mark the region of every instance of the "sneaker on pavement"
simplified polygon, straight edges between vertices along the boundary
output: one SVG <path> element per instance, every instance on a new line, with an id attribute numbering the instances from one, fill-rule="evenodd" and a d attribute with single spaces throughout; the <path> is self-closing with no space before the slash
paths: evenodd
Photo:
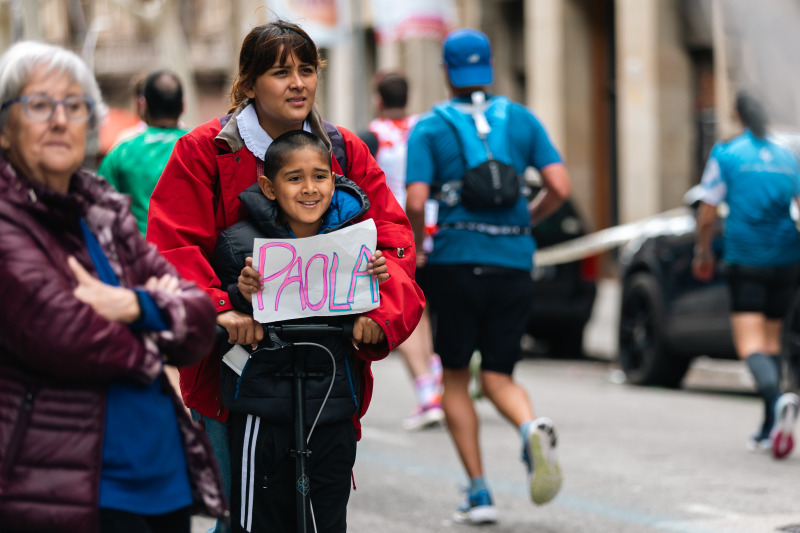
<path id="1" fill-rule="evenodd" d="M 471 495 L 467 489 L 468 496 L 465 503 L 458 507 L 453 516 L 453 520 L 458 523 L 468 523 L 477 525 L 482 524 L 497 523 L 497 510 L 492 501 L 491 496 L 487 490 L 481 490 Z"/>
<path id="2" fill-rule="evenodd" d="M 540 505 L 548 502 L 554 498 L 560 490 L 563 478 L 556 451 L 557 441 L 555 429 L 551 420 L 544 417 L 540 417 L 532 422 L 525 440 L 523 448 L 523 460 L 528 468 L 530 496 L 533 503 Z"/>
<path id="3" fill-rule="evenodd" d="M 760 429 L 750 437 L 748 438 L 747 445 L 747 449 L 752 452 L 758 453 L 772 450 L 771 427 L 765 427 L 762 425 Z"/>
<path id="4" fill-rule="evenodd" d="M 414 431 L 422 429 L 442 423 L 445 419 L 445 415 L 441 405 L 441 398 L 437 395 L 432 402 L 426 405 L 420 406 L 412 413 L 404 419 L 402 425 L 405 430 L 410 431 Z"/>
<path id="5" fill-rule="evenodd" d="M 768 451 L 772 449 L 772 439 L 768 437 L 763 437 L 761 433 L 757 433 L 749 438 L 747 442 L 747 449 L 752 452 L 756 453 L 761 452 Z"/>
<path id="6" fill-rule="evenodd" d="M 775 407 L 775 424 L 771 432 L 773 456 L 778 459 L 787 457 L 791 453 L 794 444 L 793 439 L 793 428 L 798 416 L 798 410 L 800 407 L 800 399 L 795 393 L 785 393 L 778 398 Z"/>

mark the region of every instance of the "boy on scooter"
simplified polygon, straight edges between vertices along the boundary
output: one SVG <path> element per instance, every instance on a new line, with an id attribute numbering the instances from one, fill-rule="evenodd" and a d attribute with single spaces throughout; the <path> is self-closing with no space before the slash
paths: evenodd
<path id="1" fill-rule="evenodd" d="M 356 423 L 365 412 L 371 393 L 371 373 L 358 352 L 382 351 L 384 356 L 389 352 L 384 331 L 376 321 L 364 315 L 354 315 L 353 340 L 330 335 L 318 340 L 325 348 L 299 346 L 257 354 L 250 358 L 240 377 L 223 364 L 222 383 L 223 402 L 232 410 L 229 425 L 232 481 L 231 502 L 233 532 L 297 531 L 295 497 L 295 458 L 289 452 L 294 444 L 294 420 L 292 390 L 292 360 L 297 350 L 305 350 L 305 417 L 308 423 L 304 431 L 309 438 L 310 516 L 308 520 L 317 532 L 344 532 L 357 437 Z M 252 296 L 263 288 L 261 276 L 253 266 L 252 255 L 254 238 L 303 238 L 334 231 L 352 223 L 370 209 L 367 197 L 355 183 L 332 172 L 330 151 L 314 134 L 295 129 L 274 139 L 264 155 L 264 176 L 238 196 L 251 216 L 225 230 L 218 239 L 212 265 L 237 310 L 252 315 Z M 248 347 L 248 352 L 270 344 L 260 327 L 254 330 L 246 324 L 231 341 Z M 386 259 L 378 249 L 367 267 L 380 283 L 390 281 Z M 342 323 L 346 317 L 325 317 L 324 323 Z M 294 320 L 294 322 L 313 323 L 320 318 Z"/>

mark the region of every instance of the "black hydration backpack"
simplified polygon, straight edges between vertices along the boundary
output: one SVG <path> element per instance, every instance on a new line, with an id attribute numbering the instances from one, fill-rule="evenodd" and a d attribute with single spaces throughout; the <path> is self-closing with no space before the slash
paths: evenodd
<path id="1" fill-rule="evenodd" d="M 482 111 L 472 112 L 476 125 L 470 124 L 459 110 L 448 104 L 436 105 L 434 110 L 452 129 L 459 145 L 459 152 L 467 169 L 460 183 L 449 182 L 449 188 L 460 186 L 460 201 L 465 208 L 472 210 L 513 207 L 519 198 L 522 182 L 520 177 L 513 166 L 494 158 L 488 144 L 487 135 L 490 131 L 488 124 Z M 466 152 L 468 140 L 478 137 L 485 151 L 485 159 L 476 164 L 477 154 Z M 496 98 L 493 105 L 508 106 L 508 101 L 503 98 Z M 482 107 L 482 103 L 473 103 L 473 109 Z M 479 121 L 486 125 L 482 127 L 478 125 Z"/>

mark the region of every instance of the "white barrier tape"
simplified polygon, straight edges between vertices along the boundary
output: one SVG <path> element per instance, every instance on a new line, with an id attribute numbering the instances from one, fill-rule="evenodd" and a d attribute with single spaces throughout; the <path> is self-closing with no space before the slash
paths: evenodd
<path id="1" fill-rule="evenodd" d="M 632 240 L 655 233 L 665 233 L 665 230 L 671 230 L 677 233 L 684 233 L 690 226 L 694 227 L 694 213 L 689 207 L 678 207 L 641 220 L 609 228 L 538 250 L 534 257 L 534 265 L 540 267 L 572 262 L 604 252 L 626 244 Z"/>

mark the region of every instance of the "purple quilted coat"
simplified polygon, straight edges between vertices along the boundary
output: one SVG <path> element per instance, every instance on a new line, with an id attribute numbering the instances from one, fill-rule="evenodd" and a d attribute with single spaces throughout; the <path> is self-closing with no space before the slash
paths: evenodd
<path id="1" fill-rule="evenodd" d="M 110 322 L 72 295 L 76 282 L 67 265 L 67 257 L 72 254 L 90 273 L 95 271 L 80 231 L 79 220 L 82 216 L 96 236 L 123 286 L 141 287 L 149 277 L 177 272 L 139 233 L 127 197 L 117 194 L 105 181 L 81 169 L 73 176 L 67 196 L 20 177 L 8 161 L 0 158 L 0 396 L 0 531 L 95 532 L 99 529 L 97 512 L 107 386 L 111 382 L 149 383 L 162 377 L 162 361 L 180 366 L 194 364 L 210 351 L 216 313 L 207 295 L 191 283 L 182 281 L 179 293 L 149 292 L 171 325 L 168 331 L 155 333 L 135 332 L 122 323 Z M 197 511 L 218 517 L 227 513 L 218 473 L 205 435 L 187 416 L 179 399 L 172 393 L 183 439 Z"/>

